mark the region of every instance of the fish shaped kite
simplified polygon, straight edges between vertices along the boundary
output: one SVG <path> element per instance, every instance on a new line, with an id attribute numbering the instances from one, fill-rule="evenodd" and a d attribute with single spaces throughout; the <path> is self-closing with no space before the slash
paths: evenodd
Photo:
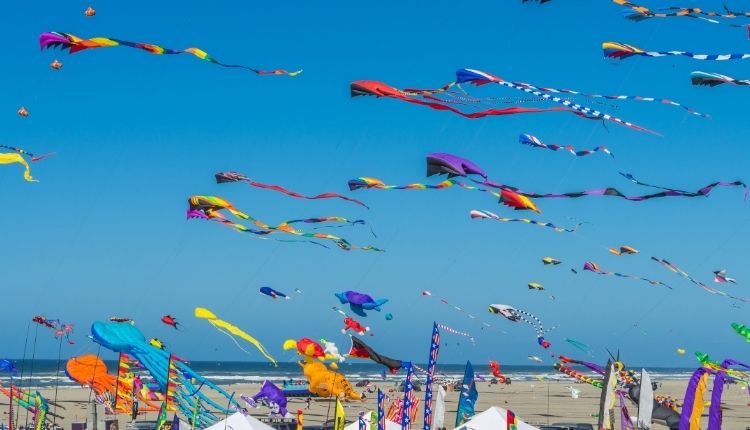
<path id="1" fill-rule="evenodd" d="M 259 75 L 279 75 L 296 76 L 302 72 L 302 70 L 292 71 L 291 72 L 283 69 L 267 70 L 263 70 L 241 65 L 228 64 L 220 62 L 201 49 L 194 47 L 178 50 L 167 48 L 152 44 L 126 41 L 112 38 L 100 37 L 88 39 L 84 39 L 69 33 L 59 32 L 45 32 L 40 35 L 39 40 L 41 50 L 52 48 L 59 48 L 63 50 L 67 50 L 72 54 L 88 49 L 107 47 L 122 46 L 133 48 L 140 49 L 153 54 L 164 55 L 191 54 L 200 59 L 227 68 L 237 68 L 247 70 Z"/>
<path id="2" fill-rule="evenodd" d="M 536 225 L 543 227 L 551 228 L 560 233 L 565 232 L 571 233 L 576 231 L 580 224 L 572 229 L 562 228 L 548 222 L 537 221 L 525 218 L 512 218 L 502 217 L 492 212 L 484 210 L 470 210 L 470 217 L 473 219 L 490 219 L 502 222 L 521 222 Z"/>
<path id="3" fill-rule="evenodd" d="M 269 189 L 297 198 L 310 200 L 336 198 L 354 203 L 369 209 L 369 207 L 361 201 L 347 197 L 337 193 L 328 192 L 312 196 L 305 195 L 292 191 L 286 189 L 277 185 L 267 184 L 257 182 L 240 173 L 234 172 L 221 172 L 215 174 L 215 179 L 218 184 L 234 182 L 242 182 L 250 186 L 263 189 Z"/>
<path id="4" fill-rule="evenodd" d="M 610 41 L 602 44 L 603 53 L 605 58 L 614 59 L 624 59 L 635 56 L 657 57 L 674 56 L 685 56 L 696 60 L 711 61 L 744 60 L 750 58 L 750 54 L 743 53 L 739 54 L 699 54 L 683 51 L 646 51 L 640 48 L 630 45 Z"/>
<path id="5" fill-rule="evenodd" d="M 259 293 L 268 296 L 274 299 L 282 298 L 285 299 L 289 300 L 290 298 L 289 296 L 281 292 L 270 287 L 265 286 L 260 288 Z"/>
<path id="6" fill-rule="evenodd" d="M 672 287 L 665 283 L 661 281 L 657 281 L 645 278 L 639 276 L 623 274 L 614 272 L 609 272 L 603 271 L 599 265 L 594 262 L 590 261 L 583 264 L 583 270 L 592 272 L 593 273 L 601 275 L 615 276 L 639 280 L 647 282 L 652 285 L 661 285 L 667 287 L 668 289 L 672 289 Z"/>
<path id="7" fill-rule="evenodd" d="M 174 328 L 174 329 L 178 329 L 179 322 L 178 322 L 176 318 L 168 314 L 166 315 L 165 315 L 161 318 L 161 322 Z"/>
<path id="8" fill-rule="evenodd" d="M 561 261 L 552 257 L 543 257 L 542 260 L 543 264 L 546 265 L 558 265 L 562 263 Z"/>
<path id="9" fill-rule="evenodd" d="M 380 312 L 383 305 L 388 302 L 388 299 L 381 299 L 375 300 L 370 295 L 350 290 L 339 293 L 335 293 L 335 295 L 342 304 L 349 304 L 352 311 L 356 314 L 363 317 L 367 316 L 364 310 L 374 310 Z"/>
<path id="10" fill-rule="evenodd" d="M 604 146 L 599 146 L 592 150 L 584 150 L 576 151 L 571 145 L 563 146 L 554 144 L 548 145 L 544 143 L 538 138 L 529 134 L 521 134 L 518 141 L 522 144 L 528 145 L 537 148 L 548 149 L 554 151 L 563 150 L 575 156 L 586 156 L 594 153 L 600 151 L 614 158 L 614 154 L 609 149 Z"/>
<path id="11" fill-rule="evenodd" d="M 726 270 L 722 269 L 720 270 L 714 271 L 714 282 L 719 283 L 731 283 L 735 284 L 737 283 L 736 279 L 726 276 Z"/>
<path id="12" fill-rule="evenodd" d="M 166 348 L 166 344 L 160 340 L 156 338 L 152 338 L 148 340 L 149 345 L 153 346 L 153 347 L 161 350 L 165 350 Z"/>
<path id="13" fill-rule="evenodd" d="M 370 331 L 370 327 L 364 326 L 353 318 L 347 316 L 344 320 L 344 327 L 341 331 L 343 335 L 348 331 L 346 330 L 351 330 L 360 335 L 365 335 L 366 332 Z"/>
<path id="14" fill-rule="evenodd" d="M 222 333 L 229 337 L 235 344 L 239 348 L 243 351 L 249 354 L 251 354 L 240 345 L 233 336 L 239 337 L 256 347 L 261 354 L 275 366 L 277 366 L 276 360 L 270 355 L 262 344 L 256 339 L 238 327 L 226 321 L 220 319 L 208 309 L 197 307 L 194 312 L 195 317 L 199 319 L 204 319 L 207 321 Z"/>
<path id="15" fill-rule="evenodd" d="M 697 71 L 693 71 L 691 74 L 691 83 L 696 86 L 706 86 L 713 87 L 724 84 L 729 84 L 739 86 L 750 86 L 750 79 L 736 79 L 722 74 Z"/>
<path id="16" fill-rule="evenodd" d="M 630 246 L 625 245 L 618 248 L 608 248 L 609 252 L 613 254 L 618 256 L 623 255 L 636 254 L 640 252 L 636 249 Z"/>

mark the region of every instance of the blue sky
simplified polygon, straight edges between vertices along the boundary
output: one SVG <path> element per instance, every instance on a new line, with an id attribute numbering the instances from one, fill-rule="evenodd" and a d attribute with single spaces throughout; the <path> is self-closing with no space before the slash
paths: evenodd
<path id="1" fill-rule="evenodd" d="M 238 170 L 261 182 L 278 184 L 303 193 L 346 192 L 347 179 L 371 175 L 391 183 L 424 182 L 424 156 L 432 151 L 450 152 L 478 162 L 494 180 L 545 193 L 616 186 L 637 195 L 649 191 L 625 182 L 616 172 L 627 171 L 647 182 L 693 190 L 715 180 L 746 179 L 748 156 L 745 87 L 692 88 L 688 79 L 691 70 L 713 71 L 747 79 L 746 63 L 703 63 L 684 58 L 633 58 L 616 64 L 602 59 L 600 43 L 610 39 L 654 50 L 682 49 L 698 53 L 729 53 L 750 51 L 745 31 L 686 19 L 628 22 L 613 3 L 555 0 L 544 6 L 507 1 L 462 7 L 447 1 L 390 2 L 368 5 L 340 1 L 267 3 L 184 1 L 178 8 L 144 1 L 94 3 L 98 16 L 85 19 L 86 1 L 13 2 L 4 9 L 8 24 L 0 28 L 5 47 L 2 143 L 38 152 L 57 151 L 57 156 L 31 166 L 39 184 L 24 183 L 16 165 L 0 168 L 0 183 L 6 203 L 2 212 L 4 312 L 0 313 L 2 356 L 21 357 L 29 319 L 37 313 L 75 323 L 77 344 L 64 350 L 69 356 L 97 349 L 86 337 L 91 322 L 115 315 L 133 317 L 148 337 L 160 337 L 176 354 L 191 359 L 253 360 L 191 313 L 195 306 L 204 306 L 255 335 L 283 361 L 295 358 L 280 349 L 284 338 L 325 337 L 346 345 L 333 293 L 353 289 L 388 298 L 392 322 L 377 313 L 364 320 L 377 334 L 368 341 L 386 355 L 425 361 L 432 320 L 476 335 L 476 346 L 445 334 L 444 361 L 525 363 L 528 353 L 543 356 L 530 327 L 508 322 L 485 312 L 489 303 L 507 303 L 538 315 L 547 326 L 559 326 L 549 337 L 556 352 L 576 355 L 563 341 L 566 336 L 591 345 L 598 359 L 605 360 L 604 348 L 621 349 L 627 361 L 651 365 L 694 366 L 694 358 L 677 356 L 676 347 L 742 359 L 748 346 L 728 325 L 747 314 L 725 299 L 708 294 L 649 260 L 652 255 L 671 260 L 704 282 L 711 283 L 712 271 L 723 267 L 741 283 L 726 289 L 750 297 L 745 245 L 750 235 L 748 208 L 737 189 L 717 190 L 709 199 L 666 199 L 637 203 L 603 197 L 537 201 L 544 213 L 533 218 L 567 226 L 580 219 L 589 222 L 573 235 L 527 225 L 471 221 L 470 209 L 488 209 L 507 216 L 535 215 L 511 211 L 482 194 L 465 191 L 361 191 L 351 194 L 371 205 L 371 211 L 340 201 L 305 201 L 237 184 L 215 185 L 213 175 L 216 171 Z M 349 82 L 370 78 L 401 87 L 433 87 L 449 81 L 460 67 L 479 68 L 508 79 L 591 92 L 665 97 L 713 115 L 707 120 L 663 104 L 628 102 L 605 110 L 665 135 L 658 137 L 557 112 L 470 120 L 393 100 L 349 99 Z M 344 252 L 302 245 L 257 240 L 212 223 L 185 220 L 186 199 L 192 194 L 214 194 L 269 224 L 292 218 L 336 215 L 369 220 L 378 237 L 359 227 L 332 230 L 353 242 L 387 248 L 387 253 Z M 78 53 L 39 52 L 37 38 L 42 31 L 66 31 L 82 37 L 106 36 L 179 48 L 199 46 L 221 61 L 263 68 L 306 69 L 299 77 L 262 77 L 205 63 L 190 56 L 160 57 L 122 47 Z M 548 143 L 571 144 L 580 149 L 606 145 L 617 158 L 596 155 L 580 158 L 518 145 L 519 133 L 532 133 Z M 606 269 L 660 279 L 675 287 L 672 291 L 625 279 L 569 272 L 591 259 Z M 304 290 L 289 301 L 275 303 L 257 293 L 262 284 L 287 292 Z M 50 333 L 39 337 L 37 356 L 54 357 L 57 347 Z M 614 257 L 606 248 L 627 244 L 642 250 L 638 256 Z M 184 330 L 176 333 L 158 320 L 168 312 L 184 322 Z M 474 321 L 438 302 L 441 296 L 481 317 Z M 489 87 L 476 92 L 491 97 L 518 96 L 512 89 Z M 539 260 L 547 254 L 565 261 L 561 267 L 543 267 Z M 528 281 L 545 284 L 546 292 L 527 291 Z M 55 57 L 65 64 L 59 72 L 47 67 Z M 14 114 L 21 104 L 32 113 L 27 119 Z M 481 330 L 479 320 L 493 324 L 493 330 Z M 419 296 L 424 289 L 434 292 L 430 300 Z"/>

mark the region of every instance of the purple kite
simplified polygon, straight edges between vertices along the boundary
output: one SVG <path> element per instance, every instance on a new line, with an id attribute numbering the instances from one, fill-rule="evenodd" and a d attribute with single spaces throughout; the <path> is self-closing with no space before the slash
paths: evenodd
<path id="1" fill-rule="evenodd" d="M 349 291 L 334 294 L 340 300 L 341 304 L 349 304 L 352 312 L 360 316 L 366 317 L 368 315 L 363 311 L 370 310 L 381 311 L 381 306 L 388 302 L 388 299 L 384 299 L 374 300 L 371 296 L 367 294 L 349 290 Z"/>
<path id="2" fill-rule="evenodd" d="M 271 405 L 272 410 L 278 408 L 278 414 L 285 418 L 288 413 L 287 406 L 287 399 L 282 390 L 268 380 L 265 380 L 262 385 L 258 393 L 251 397 L 242 396 L 243 400 L 253 407 L 255 407 L 260 399 Z"/>

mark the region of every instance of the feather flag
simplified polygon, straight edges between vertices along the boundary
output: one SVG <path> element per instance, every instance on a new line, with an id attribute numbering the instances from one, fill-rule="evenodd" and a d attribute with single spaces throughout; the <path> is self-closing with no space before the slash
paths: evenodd
<path id="1" fill-rule="evenodd" d="M 461 391 L 459 395 L 458 406 L 456 416 L 455 427 L 458 427 L 470 419 L 475 414 L 474 407 L 478 397 L 478 392 L 475 383 L 475 377 L 473 367 L 469 360 L 467 361 Z"/>

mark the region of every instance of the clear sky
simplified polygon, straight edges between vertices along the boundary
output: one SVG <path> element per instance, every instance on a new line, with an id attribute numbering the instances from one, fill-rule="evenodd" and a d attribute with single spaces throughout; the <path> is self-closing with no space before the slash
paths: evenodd
<path id="1" fill-rule="evenodd" d="M 204 306 L 255 335 L 281 360 L 295 358 L 280 348 L 284 338 L 325 337 L 347 346 L 333 293 L 351 289 L 390 299 L 383 312 L 362 320 L 377 334 L 368 341 L 386 355 L 425 362 L 433 320 L 476 335 L 476 346 L 448 334 L 441 360 L 524 364 L 528 354 L 543 356 L 531 328 L 487 313 L 489 303 L 504 303 L 537 314 L 549 328 L 553 351 L 575 355 L 565 336 L 591 345 L 598 360 L 607 358 L 603 348 L 620 349 L 627 361 L 651 365 L 694 366 L 693 350 L 719 357 L 747 358 L 748 346 L 728 325 L 747 317 L 747 308 L 709 294 L 651 261 L 651 255 L 668 259 L 708 284 L 713 270 L 724 268 L 741 283 L 726 289 L 750 297 L 748 206 L 737 189 L 718 189 L 708 198 L 654 200 L 640 203 L 606 197 L 538 200 L 543 214 L 510 211 L 483 194 L 455 189 L 443 191 L 360 191 L 350 194 L 370 204 L 371 211 L 342 201 L 304 201 L 238 184 L 215 185 L 213 173 L 233 169 L 260 181 L 311 194 L 329 191 L 347 193 L 347 179 L 370 175 L 394 184 L 426 181 L 424 156 L 440 150 L 472 159 L 488 171 L 492 179 L 539 192 L 562 192 L 614 186 L 635 194 L 650 192 L 619 177 L 622 170 L 648 182 L 692 190 L 716 180 L 748 179 L 747 89 L 743 87 L 692 88 L 689 71 L 706 70 L 748 79 L 747 62 L 701 62 L 685 58 L 634 58 L 615 64 L 602 58 L 600 43 L 609 39 L 653 50 L 686 50 L 698 53 L 750 52 L 746 31 L 687 19 L 627 22 L 618 7 L 606 1 L 555 0 L 543 6 L 508 0 L 467 5 L 442 0 L 368 3 L 345 1 L 239 2 L 95 2 L 96 18 L 84 18 L 85 1 L 10 2 L 5 8 L 4 42 L 1 143 L 58 155 L 31 166 L 39 184 L 24 183 L 17 165 L 3 166 L 0 173 L 5 208 L 0 214 L 3 227 L 0 356 L 21 357 L 30 317 L 39 314 L 75 323 L 77 345 L 63 348 L 65 356 L 97 350 L 86 337 L 91 322 L 114 316 L 132 317 L 148 337 L 160 337 L 177 354 L 189 359 L 262 360 L 259 354 L 248 357 L 206 323 L 192 318 L 193 307 Z M 471 120 L 394 100 L 348 97 L 351 80 L 379 79 L 397 87 L 434 87 L 450 81 L 461 66 L 481 69 L 511 80 L 606 94 L 628 94 L 669 98 L 713 115 L 712 119 L 699 118 L 672 106 L 624 101 L 615 107 L 589 104 L 664 134 L 658 137 L 560 112 Z M 265 222 L 333 215 L 370 221 L 377 238 L 361 227 L 331 230 L 357 244 L 371 244 L 388 250 L 381 254 L 258 240 L 213 223 L 185 219 L 186 199 L 193 194 L 218 195 Z M 264 76 L 218 67 L 189 56 L 157 56 L 129 48 L 108 48 L 74 54 L 39 50 L 37 36 L 44 31 L 66 31 L 82 37 L 105 36 L 178 48 L 197 46 L 224 62 L 263 68 L 305 68 L 300 77 Z M 488 209 L 507 216 L 526 216 L 567 226 L 580 219 L 589 222 L 573 235 L 533 226 L 469 220 L 470 209 Z M 521 146 L 518 134 L 532 133 L 546 142 L 588 148 L 604 144 L 617 155 L 614 160 L 600 154 L 583 158 Z M 608 270 L 660 279 L 675 287 L 672 291 L 631 280 L 568 271 L 592 259 Z M 55 357 L 57 345 L 51 334 L 40 331 L 36 356 Z M 273 301 L 257 293 L 263 284 L 294 295 L 291 301 Z M 627 244 L 642 250 L 640 255 L 615 257 L 606 248 Z M 476 93 L 491 97 L 518 96 L 513 90 L 490 86 Z M 176 332 L 158 320 L 168 312 L 182 321 L 185 330 Z M 479 316 L 475 321 L 437 301 L 441 296 Z M 540 258 L 550 255 L 564 261 L 560 267 L 543 267 Z M 546 292 L 528 291 L 527 282 L 542 282 Z M 59 72 L 47 67 L 55 57 L 65 64 Z M 22 104 L 32 113 L 27 119 L 14 114 Z M 690 351 L 682 358 L 674 351 L 680 346 Z M 494 329 L 482 331 L 480 321 L 490 322 Z M 432 299 L 421 298 L 421 290 L 431 290 Z"/>

